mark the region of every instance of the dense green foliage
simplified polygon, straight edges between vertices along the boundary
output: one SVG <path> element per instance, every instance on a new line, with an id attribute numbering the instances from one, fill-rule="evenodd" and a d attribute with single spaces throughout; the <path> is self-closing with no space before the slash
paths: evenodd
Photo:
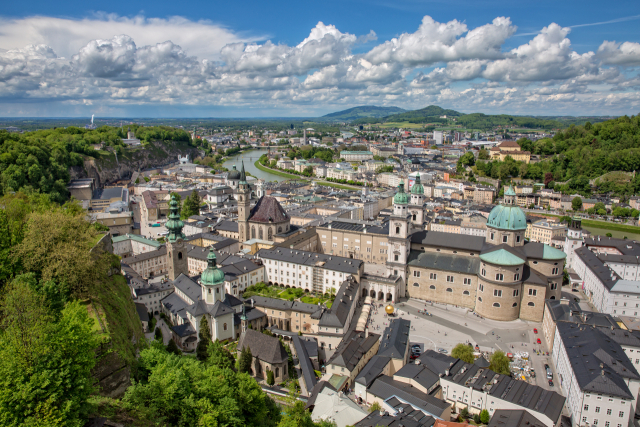
<path id="1" fill-rule="evenodd" d="M 456 123 L 464 128 L 470 129 L 491 130 L 500 126 L 504 128 L 514 127 L 518 128 L 537 129 L 548 129 L 561 128 L 562 124 L 555 120 L 548 120 L 531 117 L 504 115 L 487 115 L 479 113 L 462 115 L 456 119 Z"/>
<path id="2" fill-rule="evenodd" d="M 511 374 L 509 367 L 510 362 L 506 355 L 501 351 L 497 351 L 493 353 L 490 359 L 490 364 L 489 369 L 490 369 L 497 373 L 505 375 L 510 376 Z"/>
<path id="3" fill-rule="evenodd" d="M 473 363 L 475 359 L 474 358 L 473 353 L 474 351 L 472 347 L 468 345 L 463 343 L 458 343 L 453 349 L 451 353 L 452 357 L 460 359 L 467 363 Z"/>
<path id="4" fill-rule="evenodd" d="M 141 418 L 155 419 L 160 425 L 181 426 L 275 426 L 280 417 L 279 411 L 275 404 L 261 389 L 254 379 L 247 374 L 234 372 L 228 365 L 209 362 L 204 363 L 190 357 L 169 354 L 156 344 L 140 353 L 138 375 L 133 384 L 127 391 L 123 401 L 126 408 L 138 412 Z"/>
<path id="5" fill-rule="evenodd" d="M 202 201 L 198 194 L 197 190 L 193 190 L 190 196 L 186 198 L 182 205 L 181 214 L 181 218 L 186 219 L 194 215 L 200 215 L 200 206 L 202 205 Z"/>
<path id="6" fill-rule="evenodd" d="M 0 425 L 8 426 L 82 426 L 88 411 L 86 401 L 93 389 L 91 370 L 96 362 L 94 352 L 99 344 L 93 331 L 94 321 L 88 316 L 87 309 L 78 302 L 69 303 L 63 309 L 51 303 L 33 275 L 18 277 L 6 288 L 2 303 L 2 333 L 0 337 Z"/>
<path id="7" fill-rule="evenodd" d="M 212 337 L 210 331 L 208 323 L 206 316 L 203 316 L 201 322 L 199 332 L 199 341 L 197 345 L 196 352 L 197 359 L 202 361 L 207 359 L 208 355 L 208 348 L 211 344 Z"/>
<path id="8" fill-rule="evenodd" d="M 592 192 L 589 180 L 597 178 L 606 173 L 614 171 L 632 172 L 640 169 L 640 116 L 625 116 L 595 124 L 588 123 L 580 126 L 571 126 L 564 131 L 560 131 L 552 138 L 545 138 L 533 142 L 527 139 L 519 139 L 518 143 L 524 151 L 528 151 L 543 157 L 543 161 L 528 164 L 517 162 L 507 156 L 504 162 L 499 161 L 477 162 L 476 168 L 480 175 L 504 180 L 510 177 L 518 177 L 547 182 L 548 186 L 562 192 L 588 195 Z M 611 181 L 597 180 L 595 184 L 598 192 L 612 192 L 624 196 L 638 193 L 640 189 L 640 175 L 636 174 L 633 179 Z"/>

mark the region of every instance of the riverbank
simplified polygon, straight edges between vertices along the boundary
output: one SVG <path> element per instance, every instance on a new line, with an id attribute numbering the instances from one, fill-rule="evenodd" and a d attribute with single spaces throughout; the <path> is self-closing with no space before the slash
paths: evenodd
<path id="1" fill-rule="evenodd" d="M 264 165 L 260 164 L 258 159 L 254 164 L 255 167 L 264 172 L 267 172 L 276 175 L 292 179 L 303 181 L 309 181 L 309 179 L 293 174 L 265 167 Z M 361 189 L 361 188 L 355 186 L 351 186 L 333 183 L 326 181 L 315 181 L 317 185 L 327 186 L 333 188 L 346 190 L 357 191 Z"/>

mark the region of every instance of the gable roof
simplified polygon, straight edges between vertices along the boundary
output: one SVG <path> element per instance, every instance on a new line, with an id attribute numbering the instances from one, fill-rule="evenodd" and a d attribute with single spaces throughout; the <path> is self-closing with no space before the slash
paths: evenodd
<path id="1" fill-rule="evenodd" d="M 241 336 L 237 348 L 239 352 L 246 347 L 247 347 L 251 350 L 252 356 L 270 364 L 278 364 L 288 362 L 288 355 L 286 351 L 282 346 L 279 339 L 256 331 L 248 328 Z"/>
<path id="2" fill-rule="evenodd" d="M 252 222 L 273 223 L 278 223 L 286 221 L 290 219 L 288 215 L 277 200 L 273 197 L 264 195 L 260 198 L 252 210 L 248 220 Z"/>
<path id="3" fill-rule="evenodd" d="M 378 355 L 385 356 L 396 359 L 404 359 L 406 354 L 409 339 L 410 321 L 406 319 L 397 318 L 391 320 L 382 335 L 382 340 L 378 351 Z"/>

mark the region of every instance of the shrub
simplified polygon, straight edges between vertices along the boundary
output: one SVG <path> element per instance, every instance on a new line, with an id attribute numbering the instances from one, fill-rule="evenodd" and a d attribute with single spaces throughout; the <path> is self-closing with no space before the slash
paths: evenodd
<path id="1" fill-rule="evenodd" d="M 480 421 L 484 424 L 488 424 L 490 421 L 490 417 L 489 412 L 485 409 L 483 409 L 480 414 Z"/>
<path id="2" fill-rule="evenodd" d="M 269 386 L 273 386 L 275 382 L 275 379 L 273 371 L 269 370 L 266 371 L 267 376 L 267 380 L 266 381 Z"/>

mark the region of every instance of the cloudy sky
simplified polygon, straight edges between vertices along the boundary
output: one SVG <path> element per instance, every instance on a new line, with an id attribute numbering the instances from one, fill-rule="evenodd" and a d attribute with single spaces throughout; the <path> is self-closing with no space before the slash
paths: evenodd
<path id="1" fill-rule="evenodd" d="M 27 0 L 3 5 L 0 11 L 0 117 L 100 116 L 105 117 L 248 117 L 315 116 L 359 105 L 397 106 L 411 110 L 433 104 L 466 112 L 548 115 L 615 115 L 640 113 L 640 1 L 601 1 L 401 0 L 324 0 L 320 2 L 251 1 L 129 2 L 114 0 L 95 10 L 97 3 L 72 0 L 61 2 Z"/>

